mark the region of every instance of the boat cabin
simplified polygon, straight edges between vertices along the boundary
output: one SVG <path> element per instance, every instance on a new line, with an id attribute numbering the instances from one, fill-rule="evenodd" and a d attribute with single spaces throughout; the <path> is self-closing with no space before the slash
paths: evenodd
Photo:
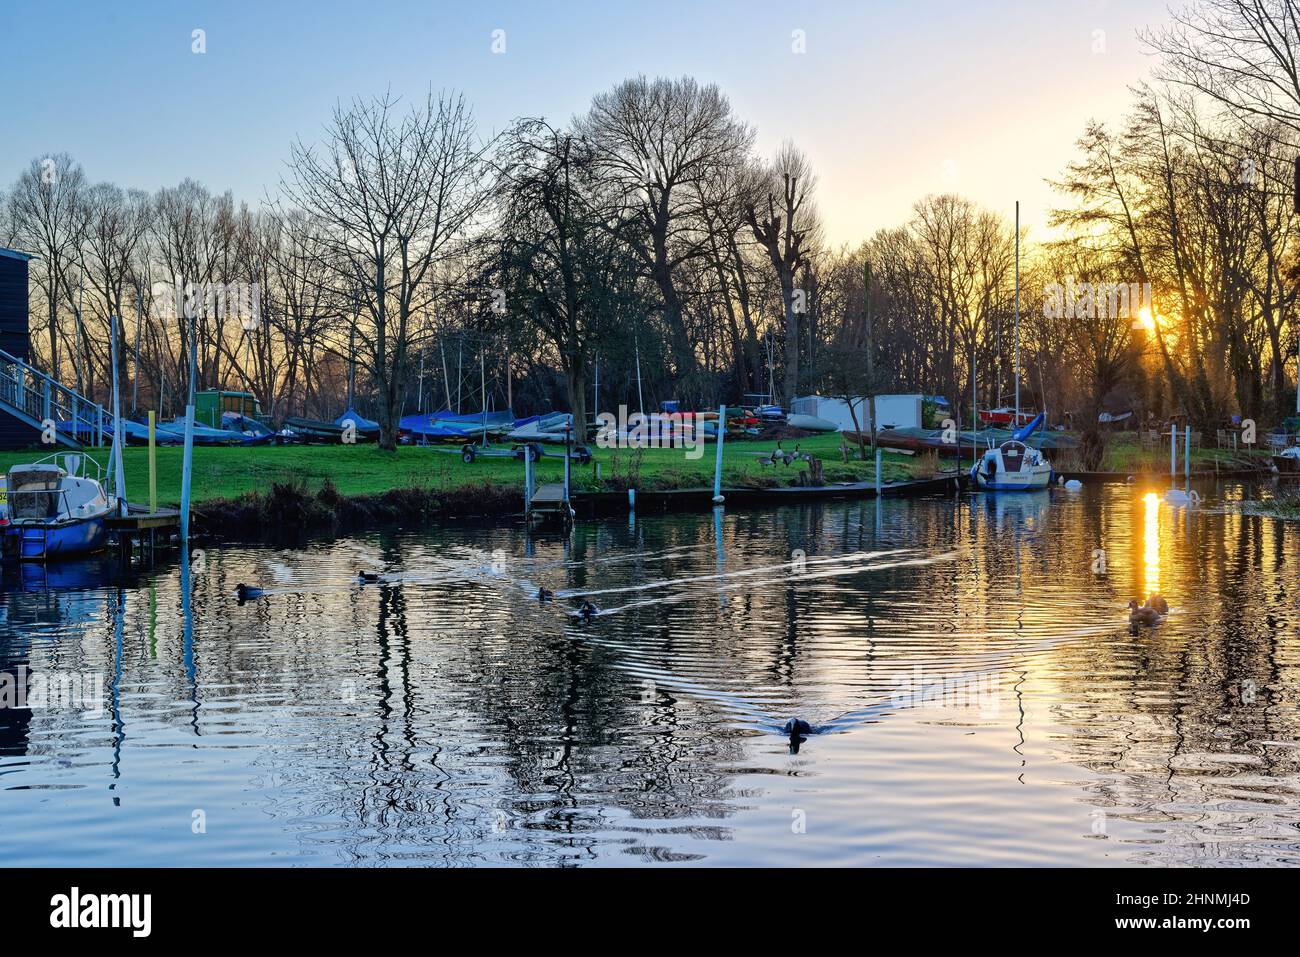
<path id="1" fill-rule="evenodd" d="M 99 482 L 84 478 L 70 476 L 64 468 L 48 463 L 14 465 L 7 474 L 5 486 L 7 518 L 12 523 L 72 520 L 100 513 L 108 508 L 108 500 Z"/>

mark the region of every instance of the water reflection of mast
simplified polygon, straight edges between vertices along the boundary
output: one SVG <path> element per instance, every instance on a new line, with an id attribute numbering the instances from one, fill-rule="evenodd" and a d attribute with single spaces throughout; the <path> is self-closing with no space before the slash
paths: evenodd
<path id="1" fill-rule="evenodd" d="M 191 727 L 196 736 L 200 733 L 198 720 L 199 704 L 197 694 L 197 674 L 193 641 L 193 614 L 191 589 L 192 585 L 189 550 L 184 546 L 181 550 L 181 591 L 183 630 L 183 658 L 191 707 Z"/>
<path id="2" fill-rule="evenodd" d="M 114 616 L 114 651 L 113 678 L 110 686 L 113 740 L 111 770 L 115 782 L 121 775 L 121 766 L 122 746 L 124 738 L 124 724 L 121 711 L 120 690 L 123 660 L 125 599 L 125 589 L 119 586 L 116 590 L 117 601 Z M 116 782 L 110 784 L 109 789 L 116 790 Z M 120 804 L 120 798 L 114 796 L 114 804 Z"/>

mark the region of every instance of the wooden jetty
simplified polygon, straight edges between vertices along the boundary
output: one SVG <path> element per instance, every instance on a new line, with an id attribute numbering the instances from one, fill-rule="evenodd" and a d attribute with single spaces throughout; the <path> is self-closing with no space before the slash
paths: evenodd
<path id="1" fill-rule="evenodd" d="M 722 488 L 727 508 L 738 507 L 803 504 L 807 502 L 859 498 L 876 498 L 877 490 L 874 482 L 839 482 L 816 486 L 786 486 L 763 488 Z M 664 490 L 636 490 L 636 508 L 649 511 L 701 510 L 714 508 L 712 488 Z M 879 493 L 880 497 L 896 497 L 927 494 L 950 493 L 959 488 L 959 474 L 949 472 L 932 478 L 882 483 Z M 573 495 L 572 504 L 575 509 L 586 514 L 627 511 L 629 498 L 625 492 L 578 492 Z"/>
<path id="2" fill-rule="evenodd" d="M 138 545 L 142 553 L 150 555 L 159 547 L 169 547 L 178 535 L 180 527 L 180 513 L 178 509 L 163 508 L 150 511 L 147 507 L 128 503 L 127 514 L 106 519 L 106 526 L 116 546 L 120 557 L 124 560 L 129 560 L 134 549 Z"/>
<path id="3" fill-rule="evenodd" d="M 541 484 L 531 495 L 528 514 L 541 517 L 550 516 L 557 516 L 565 520 L 569 518 L 570 504 L 566 499 L 564 482 Z"/>

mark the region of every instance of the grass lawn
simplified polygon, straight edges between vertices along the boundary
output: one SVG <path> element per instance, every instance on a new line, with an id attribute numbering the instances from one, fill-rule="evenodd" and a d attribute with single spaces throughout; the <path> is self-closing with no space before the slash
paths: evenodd
<path id="1" fill-rule="evenodd" d="M 523 463 L 512 459 L 480 458 L 470 465 L 461 462 L 457 446 L 400 447 L 396 453 L 382 453 L 373 445 L 330 446 L 198 447 L 194 449 L 193 501 L 225 499 L 268 490 L 273 483 L 294 483 L 314 492 L 328 479 L 345 496 L 376 494 L 397 488 L 453 489 L 485 483 L 523 487 Z M 612 450 L 595 448 L 593 464 L 584 467 L 573 464 L 573 487 L 582 490 L 635 487 L 641 490 L 711 486 L 716 446 L 708 444 L 699 459 L 688 459 L 683 449 Z M 757 461 L 777 443 L 730 440 L 724 443 L 723 485 L 728 487 L 793 484 L 803 464 L 760 466 Z M 865 481 L 873 479 L 874 462 L 843 462 L 838 433 L 782 442 L 784 450 L 793 450 L 796 445 L 822 459 L 827 481 Z M 156 449 L 159 505 L 177 505 L 180 499 L 182 450 L 174 446 Z M 124 465 L 128 499 L 145 505 L 148 501 L 148 449 L 134 446 L 125 450 Z M 881 477 L 886 481 L 929 476 L 935 466 L 932 458 L 885 452 Z M 49 450 L 0 452 L 0 469 L 45 457 Z M 563 461 L 548 457 L 538 464 L 537 483 L 562 480 Z M 108 448 L 87 450 L 88 455 L 108 467 Z M 600 466 L 601 482 L 596 482 L 596 465 Z"/>
<path id="2" fill-rule="evenodd" d="M 1100 471 L 1136 473 L 1142 472 L 1167 474 L 1170 466 L 1170 452 L 1167 434 L 1163 446 L 1143 449 L 1136 432 L 1120 432 L 1109 437 Z M 1270 452 L 1202 447 L 1191 451 L 1192 471 L 1213 473 L 1216 469 L 1225 470 L 1269 467 Z M 1079 453 L 1075 450 L 1060 450 L 1049 455 L 1057 471 L 1083 471 Z M 1184 469 L 1183 455 L 1184 447 L 1180 440 L 1177 466 L 1180 475 Z"/>

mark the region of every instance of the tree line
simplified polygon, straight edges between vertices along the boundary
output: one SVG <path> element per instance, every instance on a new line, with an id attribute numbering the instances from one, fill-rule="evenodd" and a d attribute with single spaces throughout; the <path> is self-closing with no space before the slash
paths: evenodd
<path id="1" fill-rule="evenodd" d="M 483 137 L 462 94 L 432 92 L 410 103 L 388 94 L 338 104 L 319 141 L 293 141 L 279 185 L 254 207 L 188 179 L 152 194 L 92 181 L 66 153 L 35 158 L 0 201 L 0 243 L 33 253 L 32 361 L 92 398 L 104 400 L 109 384 L 109 317 L 117 314 L 127 407 L 175 413 L 185 402 L 191 344 L 197 354 L 196 385 L 252 391 L 270 415 L 335 416 L 348 399 L 381 423 L 384 446 L 392 447 L 400 415 L 423 408 L 513 407 L 520 414 L 561 407 L 586 422 L 600 408 L 677 399 L 689 409 L 760 397 L 787 404 L 794 395 L 904 391 L 947 396 L 959 421 L 1013 396 L 1018 283 L 1022 401 L 1095 433 L 1098 413 L 1124 409 L 1212 428 L 1234 413 L 1265 421 L 1283 417 L 1294 404 L 1296 265 L 1291 177 L 1300 104 L 1288 53 L 1298 23 L 1291 0 L 1209 0 L 1144 37 L 1161 64 L 1152 82 L 1136 88 L 1128 116 L 1083 124 L 1076 159 L 1053 177 L 1061 200 L 1045 237 L 1016 236 L 1009 209 L 991 211 L 953 193 L 921 197 L 908 221 L 850 246 L 833 247 L 822 233 L 816 172 L 808 154 L 788 141 L 769 157 L 755 154 L 755 134 L 718 87 L 691 79 L 632 77 L 595 96 L 588 109 L 564 124 L 523 117 L 492 138 Z M 1105 300 L 1049 308 L 1045 290 L 1065 285 L 1150 289 L 1142 316 Z M 254 297 L 216 296 L 186 323 L 173 294 L 176 284 L 253 291 Z M 1243 93 L 1243 62 L 1257 71 Z M 1285 42 L 1261 45 L 1271 26 Z"/>

